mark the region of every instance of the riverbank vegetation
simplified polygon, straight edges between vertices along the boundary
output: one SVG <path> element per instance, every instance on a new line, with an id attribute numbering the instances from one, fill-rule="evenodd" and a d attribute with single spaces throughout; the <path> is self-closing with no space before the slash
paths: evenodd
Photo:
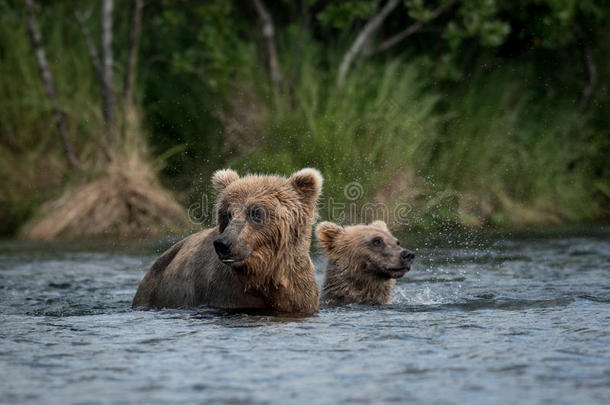
<path id="1" fill-rule="evenodd" d="M 524 226 L 608 219 L 610 196 L 610 111 L 608 89 L 610 50 L 603 31 L 610 19 L 608 6 L 603 1 L 561 2 L 550 0 L 510 3 L 488 0 L 422 2 L 418 1 L 224 1 L 190 2 L 151 0 L 143 2 L 141 34 L 129 119 L 116 128 L 122 164 L 109 164 L 105 153 L 108 127 L 99 77 L 84 32 L 95 45 L 102 43 L 102 1 L 38 1 L 34 7 L 70 144 L 83 170 L 74 170 L 65 156 L 52 104 L 45 91 L 28 31 L 27 9 L 21 1 L 0 0 L 0 213 L 3 235 L 28 232 L 52 205 L 91 183 L 112 177 L 111 173 L 146 173 L 144 183 L 163 193 L 162 184 L 185 208 L 199 203 L 211 209 L 209 175 L 218 168 L 229 166 L 241 171 L 290 173 L 305 166 L 319 167 L 326 180 L 320 216 L 329 217 L 328 201 L 361 205 L 369 202 L 410 207 L 399 227 L 473 226 Z M 134 9 L 130 2 L 114 4 L 112 89 L 120 95 L 129 71 Z M 164 224 L 157 215 L 143 215 L 136 222 L 143 224 L 135 234 L 148 226 L 161 231 L 175 228 L 179 220 Z M 148 210 L 144 208 L 117 215 L 109 228 L 97 233 L 112 234 L 125 216 Z M 127 116 L 120 96 L 114 109 L 120 121 Z M 363 195 L 346 195 L 346 186 L 357 182 Z M 78 223 L 87 224 L 88 209 Z M 96 216 L 109 217 L 108 212 L 98 210 Z M 208 223 L 213 221 L 210 215 L 199 218 Z M 164 216 L 162 207 L 151 210 Z M 121 199 L 118 206 L 132 206 Z"/>

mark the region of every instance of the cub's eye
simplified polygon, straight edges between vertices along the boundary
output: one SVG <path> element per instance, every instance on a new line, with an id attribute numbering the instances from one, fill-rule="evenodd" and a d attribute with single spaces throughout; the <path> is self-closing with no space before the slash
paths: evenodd
<path id="1" fill-rule="evenodd" d="M 382 246 L 383 242 L 382 238 L 378 237 L 377 237 L 372 240 L 372 245 L 377 247 Z"/>
<path id="2" fill-rule="evenodd" d="M 396 243 L 399 247 L 400 245 L 400 241 L 397 241 Z"/>
<path id="3" fill-rule="evenodd" d="M 265 211 L 265 210 L 260 207 L 256 206 L 252 207 L 251 207 L 248 214 L 248 218 L 254 223 L 258 225 L 262 224 L 264 223 L 266 218 Z"/>

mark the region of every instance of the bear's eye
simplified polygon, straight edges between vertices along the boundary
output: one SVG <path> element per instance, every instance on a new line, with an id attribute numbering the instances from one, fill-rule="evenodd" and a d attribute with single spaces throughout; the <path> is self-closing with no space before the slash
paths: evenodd
<path id="1" fill-rule="evenodd" d="M 378 247 L 382 245 L 383 243 L 383 242 L 382 238 L 378 237 L 377 237 L 372 240 L 372 242 L 373 246 Z"/>
<path id="2" fill-rule="evenodd" d="M 232 218 L 232 215 L 230 210 L 227 210 L 225 213 L 225 217 L 227 222 L 230 222 Z"/>
<path id="3" fill-rule="evenodd" d="M 249 209 L 248 217 L 250 221 L 258 225 L 260 225 L 264 223 L 266 218 L 266 214 L 264 209 L 260 207 L 256 206 L 254 206 Z"/>
<path id="4" fill-rule="evenodd" d="M 396 243 L 399 247 L 400 245 L 400 241 L 396 241 Z"/>

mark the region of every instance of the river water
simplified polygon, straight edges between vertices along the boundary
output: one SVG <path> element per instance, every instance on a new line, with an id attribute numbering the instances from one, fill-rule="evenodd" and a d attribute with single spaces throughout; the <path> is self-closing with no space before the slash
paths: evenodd
<path id="1" fill-rule="evenodd" d="M 318 315 L 302 318 L 264 314 L 229 313 L 203 308 L 188 310 L 132 311 L 129 304 L 146 269 L 172 241 L 142 242 L 125 246 L 120 243 L 58 243 L 0 242 L 0 403 L 64 404 L 69 403 L 287 403 L 390 402 L 466 404 L 491 403 L 610 403 L 610 227 L 586 230 L 530 232 L 519 234 L 435 234 L 423 236 L 401 235 L 402 242 L 418 254 L 413 270 L 397 283 L 392 305 L 382 308 L 359 306 L 321 310 Z M 324 259 L 315 256 L 319 282 L 323 278 Z"/>

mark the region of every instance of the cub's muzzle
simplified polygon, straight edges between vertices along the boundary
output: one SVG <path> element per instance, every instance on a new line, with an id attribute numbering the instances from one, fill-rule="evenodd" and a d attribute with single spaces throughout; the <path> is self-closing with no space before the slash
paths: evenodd
<path id="1" fill-rule="evenodd" d="M 401 262 L 406 266 L 410 267 L 415 257 L 415 253 L 406 250 L 405 248 L 401 253 L 400 256 Z"/>

